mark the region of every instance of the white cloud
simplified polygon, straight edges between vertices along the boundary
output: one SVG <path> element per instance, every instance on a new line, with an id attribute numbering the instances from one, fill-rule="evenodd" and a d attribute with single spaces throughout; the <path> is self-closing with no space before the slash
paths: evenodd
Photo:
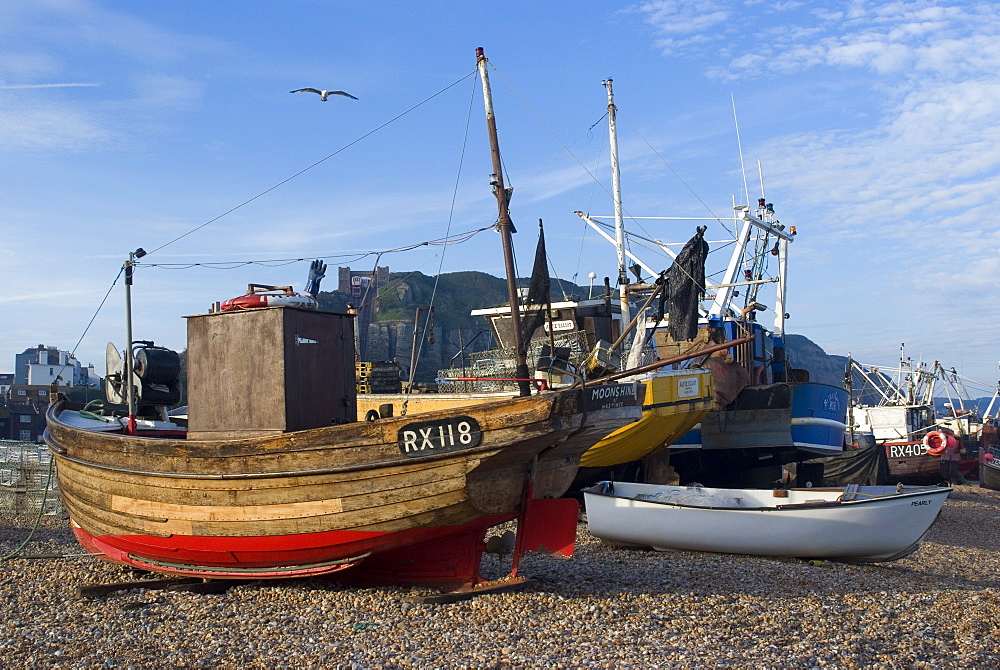
<path id="1" fill-rule="evenodd" d="M 204 85 L 182 75 L 155 74 L 140 74 L 134 78 L 133 85 L 138 97 L 136 104 L 153 107 L 160 109 L 167 107 L 179 109 L 187 109 L 201 100 L 204 90 Z"/>
<path id="2" fill-rule="evenodd" d="M 722 3 L 711 0 L 659 0 L 641 5 L 636 10 L 646 15 L 646 21 L 660 31 L 669 34 L 686 35 L 700 32 L 713 28 L 729 19 L 731 11 Z"/>
<path id="3" fill-rule="evenodd" d="M 1000 352 L 992 333 L 1000 327 L 1000 314 L 982 301 L 1000 274 L 1000 233 L 992 222 L 1000 195 L 1000 115 L 1000 12 L 994 3 L 968 3 L 925 0 L 886 3 L 858 0 L 829 4 L 817 10 L 803 6 L 725 2 L 711 3 L 652 3 L 643 6 L 647 20 L 662 41 L 653 43 L 658 50 L 684 39 L 685 57 L 704 59 L 708 78 L 785 90 L 768 102 L 794 109 L 807 123 L 767 139 L 764 162 L 768 183 L 785 195 L 782 210 L 801 221 L 803 235 L 794 253 L 793 272 L 799 271 L 793 290 L 828 295 L 831 287 L 821 268 L 835 268 L 840 290 L 853 298 L 830 301 L 829 319 L 811 325 L 832 335 L 835 345 L 883 360 L 893 352 L 873 334 L 836 327 L 835 323 L 866 323 L 912 345 L 912 351 L 935 357 L 982 355 L 988 360 Z M 763 26 L 751 39 L 734 39 L 725 24 L 710 21 L 720 12 L 740 10 L 760 15 L 744 20 Z M 710 41 L 698 42 L 674 24 L 678 18 L 701 8 L 717 32 Z M 818 225 L 810 226 L 806 212 L 813 212 Z"/>
<path id="4" fill-rule="evenodd" d="M 1000 14 L 992 4 L 950 5 L 927 1 L 884 4 L 877 2 L 845 2 L 840 10 L 801 11 L 807 6 L 794 2 L 759 6 L 762 17 L 746 15 L 754 5 L 722 0 L 663 0 L 634 7 L 660 37 L 654 45 L 666 54 L 679 53 L 688 57 L 711 57 L 713 51 L 734 54 L 726 71 L 717 71 L 715 76 L 729 78 L 767 72 L 780 73 L 801 72 L 819 65 L 868 68 L 879 74 L 896 73 L 911 79 L 932 75 L 949 78 L 963 74 L 969 75 L 1000 63 Z M 760 26 L 747 31 L 747 26 Z"/>
<path id="5" fill-rule="evenodd" d="M 664 36 L 655 41 L 655 46 L 665 54 L 677 53 L 694 45 L 708 43 L 712 32 L 725 25 L 732 15 L 732 11 L 726 7 L 727 3 L 714 0 L 658 0 L 629 8 L 627 12 L 637 13 L 644 16 L 646 23 L 653 27 L 655 31 Z"/>
<path id="6" fill-rule="evenodd" d="M 106 144 L 114 140 L 117 135 L 86 110 L 74 109 L 68 106 L 54 105 L 43 107 L 33 103 L 15 104 L 0 97 L 0 151 L 16 152 L 41 150 L 45 151 L 58 150 L 78 151 Z"/>

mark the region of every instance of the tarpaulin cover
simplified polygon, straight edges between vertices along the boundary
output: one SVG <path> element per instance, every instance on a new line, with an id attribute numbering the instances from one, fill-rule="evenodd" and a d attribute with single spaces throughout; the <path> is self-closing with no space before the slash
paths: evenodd
<path id="1" fill-rule="evenodd" d="M 851 484 L 866 485 L 878 485 L 891 483 L 890 479 L 888 459 L 884 448 L 880 444 L 872 447 L 860 449 L 849 447 L 845 450 L 843 455 L 805 460 L 802 464 L 815 464 L 823 466 L 823 486 L 843 486 Z"/>

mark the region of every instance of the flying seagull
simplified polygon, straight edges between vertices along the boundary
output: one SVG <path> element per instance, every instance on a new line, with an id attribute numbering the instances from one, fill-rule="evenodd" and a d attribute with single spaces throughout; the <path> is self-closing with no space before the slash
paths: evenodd
<path id="1" fill-rule="evenodd" d="M 344 91 L 338 90 L 329 91 L 325 90 L 320 90 L 313 88 L 304 88 L 291 91 L 289 93 L 306 92 L 311 92 L 320 95 L 322 101 L 327 101 L 329 95 L 341 95 L 352 99 L 357 100 L 358 98 Z"/>

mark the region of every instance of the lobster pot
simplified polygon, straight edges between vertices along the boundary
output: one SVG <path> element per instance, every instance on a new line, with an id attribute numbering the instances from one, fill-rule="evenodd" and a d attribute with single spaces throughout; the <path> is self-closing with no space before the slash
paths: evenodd
<path id="1" fill-rule="evenodd" d="M 188 317 L 188 435 L 190 439 L 230 439 L 252 436 L 263 436 L 316 428 L 356 420 L 354 317 L 350 315 L 286 307 L 274 307 L 231 312 L 223 312 Z"/>
<path id="2" fill-rule="evenodd" d="M 0 440 L 0 518 L 24 519 L 17 524 L 27 523 L 41 514 L 50 515 L 58 514 L 62 509 L 54 470 L 51 466 L 51 454 L 46 446 L 29 442 Z"/>

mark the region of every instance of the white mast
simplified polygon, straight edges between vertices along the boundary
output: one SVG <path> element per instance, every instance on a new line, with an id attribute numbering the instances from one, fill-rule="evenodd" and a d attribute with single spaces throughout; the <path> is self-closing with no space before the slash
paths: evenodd
<path id="1" fill-rule="evenodd" d="M 736 276 L 745 254 L 749 241 L 750 233 L 753 227 L 763 230 L 777 237 L 782 243 L 792 242 L 794 234 L 783 229 L 750 213 L 748 205 L 734 205 L 738 222 L 742 222 L 743 226 L 736 240 L 736 245 L 725 274 L 719 285 L 722 289 L 717 292 L 716 298 L 710 310 L 710 315 L 717 317 L 725 316 L 726 310 L 733 308 L 730 304 L 732 297 L 733 290 L 737 285 Z M 779 245 L 779 281 L 783 282 L 785 278 L 782 261 L 785 257 L 784 253 L 787 249 L 787 244 Z M 780 314 L 783 319 L 784 309 L 784 288 L 780 292 L 781 305 Z"/>
<path id="2" fill-rule="evenodd" d="M 622 323 L 630 323 L 630 318 L 626 288 L 628 281 L 625 262 L 623 215 L 622 208 L 616 127 L 616 108 L 614 101 L 612 84 L 613 80 L 609 77 L 601 82 L 607 88 L 608 98 L 608 109 L 610 157 L 612 174 L 612 187 L 614 203 L 615 225 L 615 244 L 617 253 L 619 286 Z"/>

